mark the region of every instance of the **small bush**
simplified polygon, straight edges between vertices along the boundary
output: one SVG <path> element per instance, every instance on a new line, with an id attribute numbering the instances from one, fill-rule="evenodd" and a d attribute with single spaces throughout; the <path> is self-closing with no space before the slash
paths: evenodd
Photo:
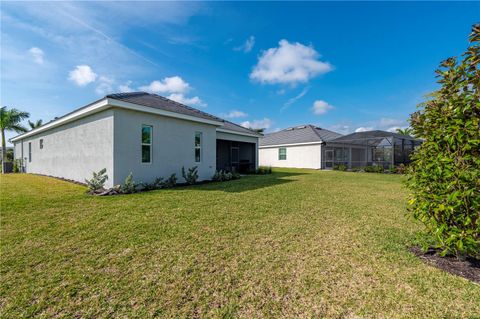
<path id="1" fill-rule="evenodd" d="M 177 178 L 175 173 L 171 174 L 169 178 L 168 178 L 163 182 L 162 183 L 162 188 L 170 188 L 174 187 L 177 183 Z"/>
<path id="2" fill-rule="evenodd" d="M 241 175 L 237 172 L 229 173 L 231 172 L 226 172 L 223 170 L 219 170 L 221 171 L 216 171 L 212 178 L 213 181 L 226 181 L 230 180 L 239 179 L 241 178 Z"/>
<path id="3" fill-rule="evenodd" d="M 89 180 L 85 179 L 85 181 L 89 190 L 89 191 L 94 193 L 104 189 L 104 185 L 107 180 L 108 180 L 108 176 L 106 173 L 106 168 L 104 168 L 97 173 L 93 172 L 93 178 Z"/>
<path id="4" fill-rule="evenodd" d="M 364 169 L 365 172 L 374 173 L 384 173 L 384 169 L 383 166 L 379 165 L 375 165 L 373 166 L 366 166 Z"/>
<path id="5" fill-rule="evenodd" d="M 361 167 L 353 167 L 349 170 L 352 172 L 359 172 L 363 171 L 363 168 Z"/>
<path id="6" fill-rule="evenodd" d="M 270 174 L 272 173 L 272 169 L 269 165 L 268 167 L 266 166 L 261 166 L 256 170 L 256 174 L 261 175 L 265 175 Z"/>
<path id="7" fill-rule="evenodd" d="M 138 184 L 137 183 L 133 181 L 133 175 L 131 172 L 126 178 L 124 182 L 121 186 L 121 191 L 122 193 L 127 194 L 135 193 L 137 189 Z"/>
<path id="8" fill-rule="evenodd" d="M 396 173 L 399 174 L 405 174 L 407 170 L 407 166 L 403 164 L 399 164 L 396 168 Z"/>
<path id="9" fill-rule="evenodd" d="M 183 166 L 182 167 L 182 176 L 188 184 L 192 185 L 196 183 L 198 179 L 198 168 L 197 166 L 193 166 L 193 167 L 188 169 L 188 172 L 185 172 L 185 170 Z"/>
<path id="10" fill-rule="evenodd" d="M 388 172 L 392 174 L 396 174 L 397 172 L 397 170 L 395 166 L 393 165 L 389 165 Z"/>
<path id="11" fill-rule="evenodd" d="M 345 171 L 347 170 L 347 166 L 344 164 L 337 164 L 339 165 L 335 165 L 333 168 L 334 170 Z"/>
<path id="12" fill-rule="evenodd" d="M 161 177 L 159 177 L 155 179 L 154 182 L 150 183 L 141 183 L 142 189 L 143 190 L 145 191 L 154 190 L 161 188 L 162 188 L 163 184 L 163 178 Z"/>
<path id="13" fill-rule="evenodd" d="M 19 173 L 21 168 L 21 161 L 18 159 L 17 159 L 13 161 L 13 173 Z"/>

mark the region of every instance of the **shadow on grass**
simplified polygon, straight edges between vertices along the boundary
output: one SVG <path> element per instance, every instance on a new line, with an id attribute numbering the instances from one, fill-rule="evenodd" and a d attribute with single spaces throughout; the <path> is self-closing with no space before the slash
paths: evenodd
<path id="1" fill-rule="evenodd" d="M 266 175 L 252 175 L 242 176 L 242 179 L 223 182 L 213 182 L 201 185 L 194 186 L 180 187 L 184 190 L 207 191 L 222 191 L 235 193 L 259 189 L 292 182 L 294 181 L 291 177 L 307 174 L 300 172 L 273 172 L 272 174 Z"/>

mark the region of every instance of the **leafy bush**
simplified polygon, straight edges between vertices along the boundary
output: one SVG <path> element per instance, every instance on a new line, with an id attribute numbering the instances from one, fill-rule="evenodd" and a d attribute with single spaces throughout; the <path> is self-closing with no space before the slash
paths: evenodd
<path id="1" fill-rule="evenodd" d="M 185 172 L 185 170 L 183 166 L 182 167 L 182 176 L 188 184 L 192 185 L 196 183 L 198 179 L 198 167 L 196 166 L 194 166 L 188 169 L 188 172 Z"/>
<path id="2" fill-rule="evenodd" d="M 393 165 L 389 165 L 388 172 L 392 174 L 396 174 L 397 172 L 397 168 Z"/>
<path id="3" fill-rule="evenodd" d="M 170 177 L 165 180 L 162 184 L 162 188 L 171 188 L 175 186 L 177 182 L 177 178 L 175 173 L 174 173 L 170 175 Z"/>
<path id="4" fill-rule="evenodd" d="M 13 162 L 13 173 L 19 173 L 21 169 L 21 161 L 19 159 L 15 159 Z"/>
<path id="5" fill-rule="evenodd" d="M 342 171 L 346 171 L 347 170 L 347 166 L 344 164 L 337 164 L 339 165 L 334 165 L 333 169 L 336 170 Z"/>
<path id="6" fill-rule="evenodd" d="M 124 182 L 121 186 L 121 192 L 125 194 L 128 194 L 135 193 L 137 189 L 138 184 L 134 181 L 133 180 L 133 175 L 130 171 L 130 173 L 126 178 Z"/>
<path id="7" fill-rule="evenodd" d="M 163 179 L 162 177 L 158 177 L 151 183 L 141 183 L 142 189 L 142 190 L 146 191 L 153 190 L 157 189 L 162 188 L 163 184 Z"/>
<path id="8" fill-rule="evenodd" d="M 93 172 L 93 178 L 89 180 L 85 179 L 85 181 L 89 190 L 89 191 L 94 193 L 100 190 L 104 189 L 104 185 L 107 180 L 108 180 L 108 176 L 106 173 L 106 168 L 104 168 L 97 173 Z"/>
<path id="9" fill-rule="evenodd" d="M 256 174 L 261 175 L 265 175 L 270 174 L 272 173 L 272 169 L 269 165 L 268 167 L 266 166 L 261 166 L 256 170 Z"/>
<path id="10" fill-rule="evenodd" d="M 366 166 L 364 169 L 365 172 L 376 173 L 384 173 L 384 169 L 383 166 L 379 165 L 375 165 L 373 166 Z"/>
<path id="11" fill-rule="evenodd" d="M 407 166 L 403 164 L 398 164 L 400 165 L 396 166 L 396 173 L 399 174 L 405 174 L 407 169 Z"/>
<path id="12" fill-rule="evenodd" d="M 364 170 L 364 168 L 362 167 L 352 167 L 350 170 L 353 172 L 360 172 Z"/>
<path id="13" fill-rule="evenodd" d="M 226 181 L 230 180 L 239 179 L 241 178 L 240 174 L 237 172 L 230 173 L 223 170 L 219 170 L 221 171 L 216 171 L 212 178 L 213 181 Z"/>
<path id="14" fill-rule="evenodd" d="M 427 233 L 435 240 L 435 247 L 441 249 L 443 254 L 454 254 L 460 257 L 468 255 L 480 259 L 480 101 L 480 74 L 479 70 L 480 56 L 480 25 L 476 24 L 470 37 L 470 46 L 464 54 L 462 61 L 458 62 L 456 58 L 450 58 L 442 62 L 436 72 L 441 86 L 438 90 L 431 94 L 429 100 L 419 105 L 420 110 L 412 114 L 410 121 L 415 136 L 424 139 L 422 145 L 415 151 L 409 168 L 407 185 L 410 191 L 409 207 L 414 217 L 425 224 Z"/>

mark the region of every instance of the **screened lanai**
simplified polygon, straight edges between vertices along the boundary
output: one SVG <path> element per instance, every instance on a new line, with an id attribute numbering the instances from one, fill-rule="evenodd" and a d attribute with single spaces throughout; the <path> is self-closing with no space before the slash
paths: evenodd
<path id="1" fill-rule="evenodd" d="M 402 164 L 408 164 L 410 161 L 411 153 L 421 144 L 421 140 L 405 135 L 385 131 L 375 130 L 376 131 L 359 132 L 346 135 L 325 143 L 322 149 L 322 168 L 329 169 L 341 164 L 345 165 L 349 168 L 372 166 L 382 166 L 385 168 Z"/>

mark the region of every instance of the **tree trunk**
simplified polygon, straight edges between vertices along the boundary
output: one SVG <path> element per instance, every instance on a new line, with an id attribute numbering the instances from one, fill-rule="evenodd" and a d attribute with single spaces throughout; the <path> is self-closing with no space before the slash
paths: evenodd
<path id="1" fill-rule="evenodd" d="M 6 147 L 5 132 L 2 128 L 1 130 L 2 144 L 2 173 L 5 173 L 5 168 L 6 163 L 5 163 L 7 158 L 6 157 Z"/>

